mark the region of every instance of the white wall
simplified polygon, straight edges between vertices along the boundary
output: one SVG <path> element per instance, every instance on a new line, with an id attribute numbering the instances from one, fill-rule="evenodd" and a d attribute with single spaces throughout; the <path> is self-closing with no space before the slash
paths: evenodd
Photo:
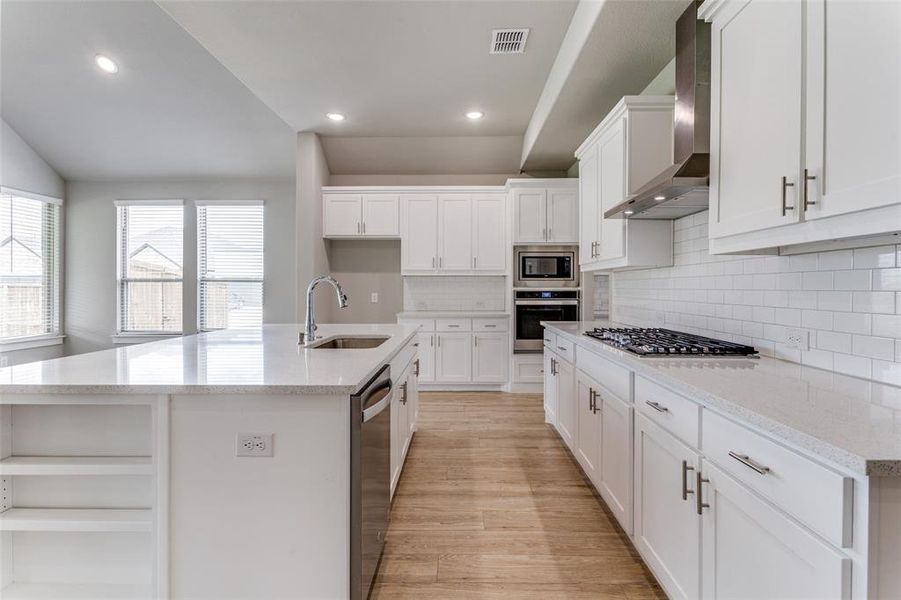
<path id="1" fill-rule="evenodd" d="M 65 191 L 65 182 L 3 119 L 0 131 L 0 148 L 2 152 L 0 159 L 0 183 L 4 186 L 63 199 Z"/>
<path id="2" fill-rule="evenodd" d="M 789 256 L 713 256 L 708 253 L 707 211 L 674 221 L 674 267 L 614 273 L 612 285 L 612 316 L 615 321 L 638 326 L 663 326 L 753 345 L 765 355 L 901 386 L 901 297 L 901 244 Z M 810 348 L 804 352 L 785 345 L 786 328 L 797 328 L 809 332 Z"/>
<path id="3" fill-rule="evenodd" d="M 304 318 L 306 288 L 312 278 L 330 273 L 327 242 L 322 238 L 322 200 L 321 187 L 328 185 L 329 177 L 328 166 L 319 136 L 315 133 L 301 132 L 297 136 L 296 201 L 295 243 L 296 251 L 296 299 L 295 322 L 302 323 Z M 321 285 L 317 290 L 315 297 L 318 308 L 316 315 L 321 322 L 329 322 L 330 306 L 336 302 L 333 289 Z"/>
<path id="4" fill-rule="evenodd" d="M 138 182 L 69 182 L 67 186 L 67 225 L 65 255 L 67 277 L 65 293 L 66 353 L 71 354 L 108 348 L 113 345 L 111 337 L 116 331 L 116 217 L 114 201 L 120 199 L 182 199 L 186 200 L 185 237 L 185 281 L 196 279 L 196 266 L 192 259 L 196 254 L 196 227 L 193 200 L 262 199 L 265 203 L 265 222 L 264 323 L 294 322 L 295 318 L 295 255 L 294 238 L 295 188 L 293 179 L 219 179 L 214 180 L 161 180 Z M 196 312 L 196 295 L 185 293 L 185 309 L 189 315 Z M 186 285 L 186 292 L 194 287 Z"/>
<path id="5" fill-rule="evenodd" d="M 65 198 L 65 182 L 48 163 L 43 160 L 4 120 L 0 120 L 0 185 L 20 190 L 37 193 L 58 198 Z M 0 366 L 14 365 L 61 356 L 64 350 L 62 345 L 0 353 Z M 62 217 L 65 225 L 65 206 Z"/>
<path id="6" fill-rule="evenodd" d="M 349 298 L 348 308 L 337 309 L 334 297 L 329 293 L 325 299 L 328 311 L 320 304 L 316 314 L 322 313 L 321 321 L 335 323 L 396 323 L 396 315 L 403 310 L 403 279 L 400 273 L 401 265 L 400 240 L 332 240 L 329 245 L 329 262 L 331 275 L 339 281 Z M 378 303 L 372 303 L 370 295 L 374 292 L 378 294 Z"/>

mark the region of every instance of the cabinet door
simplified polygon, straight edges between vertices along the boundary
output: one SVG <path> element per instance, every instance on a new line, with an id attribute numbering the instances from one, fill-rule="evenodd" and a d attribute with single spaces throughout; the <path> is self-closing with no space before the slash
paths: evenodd
<path id="1" fill-rule="evenodd" d="M 509 358 L 509 339 L 507 333 L 474 333 L 472 337 L 473 341 L 473 366 L 472 381 L 480 383 L 502 383 L 507 381 Z"/>
<path id="2" fill-rule="evenodd" d="M 436 334 L 432 332 L 419 332 L 418 337 L 419 382 L 433 382 L 435 379 L 435 360 Z"/>
<path id="3" fill-rule="evenodd" d="M 700 517 L 696 514 L 695 495 L 695 474 L 699 465 L 698 455 L 671 435 L 640 414 L 636 418 L 635 470 L 636 484 L 634 539 L 637 548 L 655 574 L 670 598 L 690 600 L 700 598 Z M 688 492 L 683 500 L 683 481 Z"/>
<path id="4" fill-rule="evenodd" d="M 627 534 L 632 534 L 633 436 L 633 407 L 601 387 L 596 403 L 601 407 L 600 460 L 599 468 L 600 480 L 599 491 Z"/>
<path id="5" fill-rule="evenodd" d="M 604 212 L 620 203 L 625 197 L 625 119 L 621 119 L 602 136 L 598 143 L 599 181 L 600 201 L 598 211 L 601 225 L 600 246 L 597 258 L 604 260 L 615 259 L 625 256 L 625 230 L 627 221 L 623 219 L 603 219 Z"/>
<path id="6" fill-rule="evenodd" d="M 477 194 L 472 196 L 472 243 L 473 269 L 479 271 L 506 272 L 506 260 L 509 249 L 506 240 L 507 227 L 506 214 L 506 196 L 502 194 Z"/>
<path id="7" fill-rule="evenodd" d="M 361 233 L 361 196 L 356 194 L 323 194 L 323 236 L 355 236 Z"/>
<path id="8" fill-rule="evenodd" d="M 703 473 L 708 482 L 703 484 L 703 501 L 710 506 L 703 509 L 702 525 L 703 529 L 703 597 L 711 599 L 738 598 L 798 598 L 839 599 L 849 597 L 851 560 L 828 545 L 721 471 L 704 461 Z"/>
<path id="9" fill-rule="evenodd" d="M 601 446 L 599 437 L 601 432 L 600 425 L 601 418 L 600 411 L 595 408 L 594 395 L 598 388 L 597 384 L 591 379 L 579 371 L 576 372 L 576 414 L 578 431 L 575 455 L 582 468 L 592 481 L 596 483 L 600 480 L 599 474 L 600 452 Z"/>
<path id="10" fill-rule="evenodd" d="M 402 464 L 401 453 L 403 445 L 402 436 L 402 431 L 400 423 L 401 411 L 401 393 L 400 389 L 395 389 L 392 393 L 390 405 L 391 412 L 390 417 L 390 490 L 392 498 L 399 478 Z"/>
<path id="11" fill-rule="evenodd" d="M 421 369 L 420 358 L 414 359 L 414 366 L 408 378 L 407 422 L 408 424 L 408 444 L 412 441 L 412 437 L 417 428 L 419 409 L 419 391 L 418 386 Z"/>
<path id="12" fill-rule="evenodd" d="M 578 224 L 578 193 L 570 190 L 555 190 L 551 189 L 547 193 L 547 239 L 552 242 L 559 243 L 578 243 L 579 239 Z"/>
<path id="13" fill-rule="evenodd" d="M 544 396 L 545 422 L 556 425 L 556 413 L 557 409 L 556 390 L 557 386 L 555 373 L 556 359 L 555 355 L 551 352 L 544 350 Z"/>
<path id="14" fill-rule="evenodd" d="M 894 1 L 877 1 L 811 0 L 806 2 L 807 24 L 806 166 L 813 179 L 807 181 L 809 200 L 817 203 L 808 206 L 804 218 L 812 219 L 893 204 L 901 203 L 901 89 L 897 81 L 901 70 L 901 3 Z"/>
<path id="15" fill-rule="evenodd" d="M 547 226 L 546 215 L 546 203 L 547 195 L 545 189 L 514 189 L 513 194 L 514 216 L 514 239 L 515 243 L 539 242 L 545 242 Z"/>
<path id="16" fill-rule="evenodd" d="M 579 160 L 579 219 L 580 239 L 579 256 L 581 265 L 593 263 L 596 259 L 597 243 L 599 239 L 599 203 L 600 199 L 598 193 L 598 153 L 597 146 L 592 146 Z"/>
<path id="17" fill-rule="evenodd" d="M 436 381 L 444 383 L 469 383 L 471 379 L 471 333 L 436 333 Z"/>
<path id="18" fill-rule="evenodd" d="M 437 269 L 438 227 L 438 199 L 436 195 L 409 194 L 402 197 L 403 219 L 402 254 L 402 272 L 429 272 Z"/>
<path id="19" fill-rule="evenodd" d="M 362 199 L 362 234 L 369 236 L 399 236 L 399 196 L 388 194 L 363 194 Z"/>
<path id="20" fill-rule="evenodd" d="M 439 195 L 439 268 L 444 271 L 472 271 L 472 203 L 471 196 L 466 194 Z"/>
<path id="21" fill-rule="evenodd" d="M 791 223 L 798 219 L 802 99 L 803 2 L 738 1 L 724 7 L 712 23 L 711 181 L 710 200 L 711 205 L 710 234 L 715 237 L 758 230 Z M 783 210 L 783 176 L 793 187 L 785 188 L 785 205 L 791 209 Z"/>
<path id="22" fill-rule="evenodd" d="M 571 451 L 575 452 L 577 437 L 577 420 L 576 409 L 577 403 L 575 385 L 575 378 L 573 366 L 563 360 L 556 360 L 556 397 L 558 406 L 556 427 L 559 433 Z"/>
<path id="23" fill-rule="evenodd" d="M 409 447 L 411 439 L 410 422 L 409 416 L 410 404 L 409 400 L 410 396 L 410 382 L 412 375 L 412 368 L 408 370 L 402 381 L 400 392 L 400 398 L 398 424 L 398 433 L 400 440 L 400 461 L 403 466 Z"/>

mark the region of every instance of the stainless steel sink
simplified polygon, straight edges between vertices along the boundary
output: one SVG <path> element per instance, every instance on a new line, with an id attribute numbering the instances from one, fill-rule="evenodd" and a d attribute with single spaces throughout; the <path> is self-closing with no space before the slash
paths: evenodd
<path id="1" fill-rule="evenodd" d="M 309 346 L 312 349 L 368 349 L 375 348 L 381 345 L 390 338 L 386 336 L 378 337 L 339 337 L 329 338 L 315 342 Z"/>

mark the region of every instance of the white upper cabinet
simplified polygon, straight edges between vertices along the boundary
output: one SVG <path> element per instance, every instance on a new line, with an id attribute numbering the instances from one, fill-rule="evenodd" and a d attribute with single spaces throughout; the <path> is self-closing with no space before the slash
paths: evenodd
<path id="1" fill-rule="evenodd" d="M 399 196 L 395 194 L 363 194 L 362 199 L 362 232 L 364 236 L 399 237 Z"/>
<path id="2" fill-rule="evenodd" d="M 323 237 L 328 238 L 366 237 L 374 238 L 397 238 L 399 234 L 399 195 L 393 194 L 323 193 Z"/>
<path id="3" fill-rule="evenodd" d="M 582 220 L 580 227 L 580 263 L 583 270 L 605 270 L 672 265 L 672 223 L 668 221 L 604 218 L 605 211 L 621 203 L 672 163 L 673 131 L 673 98 L 669 96 L 625 96 L 575 152 L 579 160 L 580 212 Z"/>
<path id="4" fill-rule="evenodd" d="M 472 256 L 472 200 L 469 194 L 444 194 L 439 196 L 439 228 L 438 232 L 439 252 L 439 269 L 446 271 L 469 271 L 473 269 Z"/>
<path id="5" fill-rule="evenodd" d="M 807 31 L 806 114 L 806 167 L 808 171 L 808 204 L 805 215 L 808 220 L 874 208 L 901 202 L 901 87 L 901 3 L 894 1 L 849 2 L 842 0 L 819 0 L 806 2 Z"/>
<path id="6" fill-rule="evenodd" d="M 508 251 L 507 240 L 506 198 L 505 194 L 493 193 L 489 194 L 472 194 L 472 253 L 474 270 L 502 274 L 506 271 Z"/>
<path id="7" fill-rule="evenodd" d="M 771 2 L 762 0 L 707 0 L 698 13 L 712 25 L 712 64 L 710 220 L 710 253 L 754 252 L 795 246 L 794 252 L 805 250 L 803 244 L 832 245 L 846 238 L 871 237 L 901 231 L 901 89 L 897 81 L 901 66 L 901 2 L 822 0 Z"/>
<path id="8" fill-rule="evenodd" d="M 520 179 L 507 182 L 511 192 L 514 216 L 513 236 L 516 244 L 574 244 L 579 242 L 578 215 L 578 185 L 575 179 L 524 180 Z"/>
<path id="9" fill-rule="evenodd" d="M 402 273 L 421 273 L 434 271 L 437 267 L 438 262 L 438 196 L 433 194 L 403 194 L 402 199 Z"/>
<path id="10" fill-rule="evenodd" d="M 801 165 L 802 57 L 802 29 L 803 9 L 800 1 L 790 0 L 785 2 L 752 2 L 736 3 L 726 8 L 735 15 L 730 19 L 718 19 L 712 25 L 712 46 L 720 67 L 716 71 L 721 93 L 713 95 L 711 107 L 713 128 L 720 131 L 718 150 L 712 156 L 710 233 L 713 237 L 783 225 L 797 220 Z M 761 44 L 761 32 L 766 32 L 766 44 Z"/>

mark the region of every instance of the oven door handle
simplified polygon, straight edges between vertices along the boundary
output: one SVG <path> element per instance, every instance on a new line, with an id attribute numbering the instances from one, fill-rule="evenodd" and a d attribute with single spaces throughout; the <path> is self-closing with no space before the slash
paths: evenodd
<path id="1" fill-rule="evenodd" d="M 580 301 L 576 300 L 514 300 L 514 306 L 555 306 L 578 305 Z"/>

